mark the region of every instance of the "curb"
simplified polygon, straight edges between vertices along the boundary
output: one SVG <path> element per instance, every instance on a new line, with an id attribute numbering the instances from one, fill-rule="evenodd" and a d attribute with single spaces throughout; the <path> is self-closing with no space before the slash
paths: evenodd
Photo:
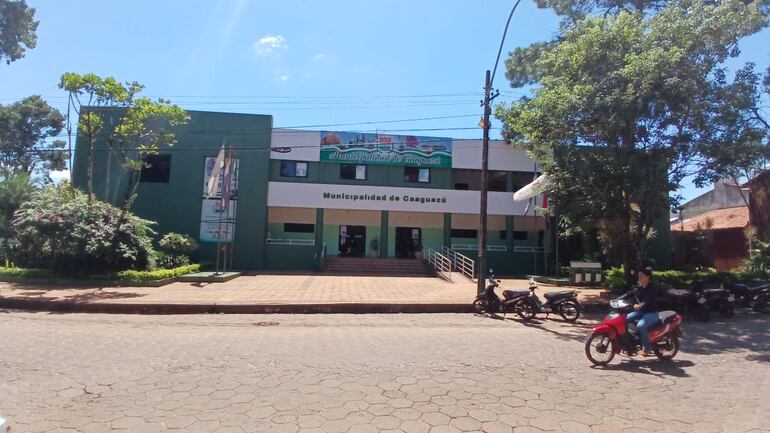
<path id="1" fill-rule="evenodd" d="M 425 313 L 468 313 L 473 312 L 471 304 L 440 304 L 354 303 L 298 304 L 159 304 L 117 303 L 95 303 L 8 298 L 0 297 L 0 308 L 67 313 L 135 314 L 161 315 L 170 314 L 368 314 Z M 583 311 L 587 313 L 598 313 L 607 311 L 607 305 L 596 302 L 583 303 Z"/>

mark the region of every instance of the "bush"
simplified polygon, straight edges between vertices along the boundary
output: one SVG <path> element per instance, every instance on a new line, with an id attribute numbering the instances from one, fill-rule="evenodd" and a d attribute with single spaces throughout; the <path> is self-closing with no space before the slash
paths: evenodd
<path id="1" fill-rule="evenodd" d="M 130 269 L 144 270 L 151 267 L 152 242 L 151 237 L 154 233 L 150 226 L 153 222 L 139 218 L 128 212 L 119 230 L 116 234 L 117 225 L 122 211 L 107 203 L 96 200 L 89 202 L 85 194 L 64 183 L 57 186 L 49 186 L 38 193 L 17 211 L 13 222 L 17 235 L 18 244 L 13 248 L 12 257 L 17 265 L 35 268 L 46 268 L 65 275 L 85 275 Z"/>
<path id="2" fill-rule="evenodd" d="M 156 266 L 167 269 L 182 266 L 189 265 L 191 261 L 190 257 L 199 247 L 198 242 L 187 234 L 172 233 L 165 234 L 159 242 L 160 251 L 155 254 L 155 262 Z"/>
<path id="3" fill-rule="evenodd" d="M 168 253 L 188 255 L 193 254 L 199 247 L 198 242 L 190 236 L 185 234 L 173 233 L 164 234 L 163 238 L 158 242 L 162 250 Z"/>
<path id="4" fill-rule="evenodd" d="M 711 285 L 717 285 L 724 282 L 739 282 L 752 283 L 767 280 L 770 275 L 767 271 L 761 272 L 731 271 L 723 272 L 722 273 L 710 268 L 703 270 L 690 272 L 677 270 L 655 271 L 653 275 L 653 280 L 662 285 L 675 288 L 684 289 L 689 288 L 693 281 L 699 280 Z M 606 287 L 612 291 L 617 292 L 623 292 L 627 290 L 622 268 L 616 267 L 605 271 L 604 278 Z"/>
<path id="5" fill-rule="evenodd" d="M 50 271 L 46 269 L 23 268 L 9 267 L 0 267 L 0 277 L 28 278 L 31 279 L 42 279 L 55 278 L 55 274 Z"/>
<path id="6" fill-rule="evenodd" d="M 770 242 L 766 242 L 756 239 L 753 241 L 753 247 L 749 252 L 749 257 L 745 265 L 745 270 L 748 272 L 767 272 L 770 268 Z"/>
<path id="7" fill-rule="evenodd" d="M 154 281 L 177 277 L 183 275 L 190 273 L 197 272 L 201 269 L 199 264 L 193 264 L 184 266 L 176 267 L 172 269 L 159 269 L 148 271 L 127 270 L 111 274 L 94 277 L 99 279 L 116 280 L 141 281 Z"/>

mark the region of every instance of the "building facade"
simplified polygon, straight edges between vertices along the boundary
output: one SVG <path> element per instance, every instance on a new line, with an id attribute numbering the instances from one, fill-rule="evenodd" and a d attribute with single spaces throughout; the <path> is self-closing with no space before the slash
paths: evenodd
<path id="1" fill-rule="evenodd" d="M 476 254 L 479 224 L 481 141 L 375 133 L 273 129 L 271 116 L 204 112 L 190 112 L 191 122 L 177 131 L 177 144 L 146 160 L 151 166 L 143 171 L 133 209 L 138 215 L 157 222 L 156 231 L 187 233 L 201 241 L 200 257 L 205 262 L 213 262 L 218 239 L 225 239 L 236 270 L 319 270 L 325 256 L 374 256 L 392 258 L 416 258 L 427 248 L 450 247 L 474 259 Z M 512 193 L 533 180 L 535 164 L 526 154 L 499 140 L 490 143 L 488 219 L 488 264 L 501 274 L 543 273 L 550 258 L 550 238 L 543 215 L 534 211 L 543 202 L 513 202 Z M 98 198 L 114 203 L 123 196 L 127 175 L 105 143 L 97 142 L 94 154 L 94 190 Z M 218 199 L 206 197 L 205 189 L 214 161 L 223 143 L 233 148 L 236 162 L 229 214 L 217 213 Z M 76 185 L 86 186 L 86 142 L 78 139 L 74 165 Z M 106 109 L 106 126 L 117 124 L 121 110 Z"/>

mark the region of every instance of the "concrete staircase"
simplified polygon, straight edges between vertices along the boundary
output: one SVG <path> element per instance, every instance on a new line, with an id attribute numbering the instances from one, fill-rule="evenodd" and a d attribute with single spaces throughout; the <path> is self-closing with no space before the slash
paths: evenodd
<path id="1" fill-rule="evenodd" d="M 429 277 L 433 276 L 431 271 L 421 260 L 411 259 L 382 258 L 362 257 L 349 257 L 327 256 L 324 271 L 326 274 L 337 275 L 370 276 L 419 277 Z"/>

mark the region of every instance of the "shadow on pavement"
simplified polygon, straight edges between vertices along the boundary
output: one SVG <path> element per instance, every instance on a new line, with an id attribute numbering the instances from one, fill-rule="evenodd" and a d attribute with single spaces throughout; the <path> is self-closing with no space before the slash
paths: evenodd
<path id="1" fill-rule="evenodd" d="M 626 357 L 621 357 L 620 363 L 613 364 L 603 367 L 591 367 L 597 369 L 624 371 L 630 373 L 650 375 L 660 377 L 670 376 L 679 377 L 689 377 L 685 368 L 695 366 L 694 362 L 687 360 L 681 360 L 661 361 L 656 358 L 646 360 L 630 359 Z"/>
<path id="2" fill-rule="evenodd" d="M 79 294 L 67 296 L 61 299 L 71 302 L 88 302 L 101 300 L 122 299 L 138 298 L 146 295 L 132 292 L 117 292 L 98 290 Z"/>
<path id="3" fill-rule="evenodd" d="M 752 352 L 745 356 L 747 360 L 767 363 L 770 362 L 770 333 L 768 329 L 770 322 L 770 315 L 764 315 L 757 313 L 738 310 L 733 318 L 713 320 L 705 323 L 697 322 L 686 323 L 683 327 L 685 334 L 682 347 L 685 352 L 705 355 L 719 353 L 745 351 Z"/>

